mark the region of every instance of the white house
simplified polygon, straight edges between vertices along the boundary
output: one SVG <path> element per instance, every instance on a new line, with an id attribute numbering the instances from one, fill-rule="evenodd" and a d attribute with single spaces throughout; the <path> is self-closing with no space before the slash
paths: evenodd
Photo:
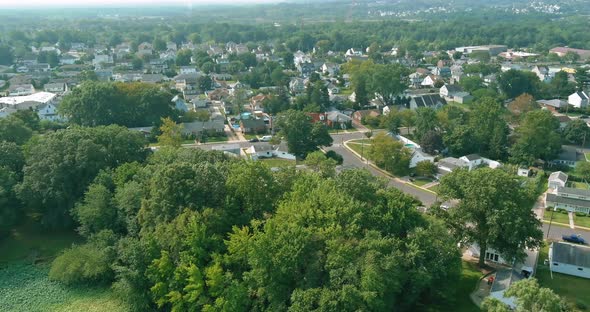
<path id="1" fill-rule="evenodd" d="M 477 168 L 481 166 L 486 166 L 493 169 L 496 169 L 502 166 L 502 164 L 496 161 L 482 157 L 476 154 L 470 154 L 459 158 L 449 157 L 441 159 L 437 164 L 437 168 L 441 174 L 447 174 L 453 171 L 458 168 L 464 168 L 470 171 Z"/>
<path id="2" fill-rule="evenodd" d="M 37 107 L 37 113 L 41 121 L 42 120 L 47 120 L 57 122 L 62 121 L 65 119 L 59 115 L 58 116 L 56 104 L 51 103 L 47 103 Z"/>
<path id="3" fill-rule="evenodd" d="M 180 74 L 197 74 L 198 72 L 196 68 L 197 67 L 189 66 L 181 66 L 180 69 Z"/>
<path id="4" fill-rule="evenodd" d="M 18 85 L 10 86 L 9 89 L 9 95 L 12 96 L 26 96 L 31 95 L 35 93 L 35 89 L 33 85 L 31 84 L 21 84 L 23 85 Z"/>
<path id="5" fill-rule="evenodd" d="M 564 209 L 570 212 L 590 214 L 590 190 L 579 189 L 559 186 L 554 193 L 547 193 L 545 198 L 547 207 L 553 207 L 554 211 L 560 209 Z"/>
<path id="6" fill-rule="evenodd" d="M 420 84 L 422 87 L 434 87 L 435 81 L 436 83 L 436 78 L 432 75 L 427 75 L 422 81 Z"/>
<path id="7" fill-rule="evenodd" d="M 484 256 L 486 261 L 507 265 L 511 264 L 508 260 L 504 259 L 500 254 L 500 253 L 493 249 L 488 247 Z M 474 243 L 467 249 L 466 253 L 472 257 L 477 258 L 481 257 L 480 256 L 480 248 L 478 244 Z"/>
<path id="8" fill-rule="evenodd" d="M 0 108 L 9 107 L 18 110 L 31 108 L 35 109 L 40 106 L 48 103 L 55 104 L 57 101 L 57 95 L 53 93 L 45 92 L 39 92 L 34 94 L 25 96 L 4 97 L 0 98 Z"/>
<path id="9" fill-rule="evenodd" d="M 572 105 L 575 107 L 580 108 L 584 108 L 588 106 L 589 102 L 589 96 L 583 91 L 578 91 L 568 96 L 568 104 Z"/>
<path id="10" fill-rule="evenodd" d="M 549 255 L 550 271 L 571 275 L 584 278 L 590 278 L 590 247 L 563 242 L 555 242 L 551 244 L 549 251 Z"/>
<path id="11" fill-rule="evenodd" d="M 568 175 L 560 171 L 556 171 L 558 172 L 554 172 L 549 176 L 548 183 L 548 188 L 556 189 L 559 187 L 565 187 L 566 184 L 568 179 Z"/>
<path id="12" fill-rule="evenodd" d="M 523 177 L 528 177 L 530 174 L 530 170 L 526 168 L 518 168 L 517 175 Z"/>
<path id="13" fill-rule="evenodd" d="M 412 149 L 413 151 L 411 157 L 409 168 L 415 168 L 419 162 L 426 161 L 433 163 L 435 157 L 424 152 L 420 149 L 415 148 L 417 149 Z"/>
<path id="14" fill-rule="evenodd" d="M 50 92 L 58 94 L 62 94 L 68 91 L 68 85 L 65 83 L 48 83 L 44 85 L 44 91 L 46 92 Z"/>

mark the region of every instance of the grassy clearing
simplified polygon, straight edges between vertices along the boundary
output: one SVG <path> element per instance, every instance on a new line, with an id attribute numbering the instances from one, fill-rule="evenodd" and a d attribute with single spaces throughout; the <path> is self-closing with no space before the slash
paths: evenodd
<path id="1" fill-rule="evenodd" d="M 581 182 L 572 182 L 570 183 L 571 187 L 579 189 L 583 189 L 587 190 L 590 189 L 590 186 L 588 184 Z"/>
<path id="2" fill-rule="evenodd" d="M 460 103 L 452 101 L 448 102 L 448 105 L 457 107 L 462 109 L 466 111 L 470 111 L 471 110 L 471 106 L 470 104 Z"/>
<path id="3" fill-rule="evenodd" d="M 294 160 L 290 160 L 277 158 L 268 158 L 266 159 L 261 159 L 259 160 L 271 167 L 294 166 L 295 166 L 295 162 Z"/>
<path id="4" fill-rule="evenodd" d="M 553 277 L 552 279 L 548 265 L 544 265 L 544 260 L 548 258 L 548 245 L 546 244 L 540 251 L 536 275 L 540 285 L 551 289 L 560 296 L 565 297 L 567 301 L 575 304 L 579 302 L 583 304 L 587 307 L 590 307 L 590 296 L 588 296 L 588 291 L 590 288 L 590 280 L 558 273 L 553 273 Z"/>
<path id="5" fill-rule="evenodd" d="M 70 247 L 73 243 L 77 243 L 82 241 L 81 237 L 76 232 L 56 232 L 49 235 L 38 230 L 35 226 L 30 225 L 28 226 L 22 226 L 12 230 L 9 237 L 0 241 L 0 264 L 13 262 L 33 257 L 40 259 L 44 259 L 53 257 L 58 253 L 65 248 Z"/>

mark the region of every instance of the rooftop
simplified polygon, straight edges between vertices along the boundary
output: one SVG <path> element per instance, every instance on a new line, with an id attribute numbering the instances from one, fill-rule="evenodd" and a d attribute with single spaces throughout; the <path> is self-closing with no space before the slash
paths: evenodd
<path id="1" fill-rule="evenodd" d="M 0 104 L 11 105 L 18 105 L 27 102 L 33 102 L 46 103 L 54 99 L 57 95 L 53 93 L 47 92 L 39 92 L 29 95 L 25 96 L 21 96 L 5 97 L 0 98 Z"/>
<path id="2" fill-rule="evenodd" d="M 579 245 L 562 242 L 555 242 L 552 244 L 551 255 L 552 261 L 561 263 L 568 264 L 580 267 L 590 268 L 590 247 Z"/>

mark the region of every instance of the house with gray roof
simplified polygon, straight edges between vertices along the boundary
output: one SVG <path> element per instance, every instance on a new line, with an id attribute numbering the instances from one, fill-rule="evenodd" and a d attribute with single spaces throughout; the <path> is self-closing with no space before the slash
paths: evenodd
<path id="1" fill-rule="evenodd" d="M 568 179 L 568 175 L 561 171 L 556 171 L 558 172 L 554 172 L 549 176 L 548 183 L 548 188 L 554 189 L 558 189 L 560 187 L 565 187 L 566 184 Z"/>
<path id="2" fill-rule="evenodd" d="M 571 275 L 584 278 L 590 278 L 590 247 L 586 246 L 573 244 L 565 242 L 555 242 L 550 245 L 549 253 L 550 271 Z"/>
<path id="3" fill-rule="evenodd" d="M 555 165 L 565 165 L 571 167 L 575 167 L 575 165 L 578 159 L 578 153 L 577 149 L 573 146 L 563 145 L 562 148 L 561 152 L 557 157 L 556 159 L 550 161 L 550 164 Z"/>
<path id="4" fill-rule="evenodd" d="M 590 214 L 590 190 L 579 189 L 561 186 L 558 186 L 553 193 L 546 193 L 546 203 L 547 207 L 552 207 L 556 210 L 560 209 L 564 209 L 570 212 L 574 212 L 581 213 Z"/>
<path id="5" fill-rule="evenodd" d="M 413 96 L 410 101 L 410 109 L 415 110 L 419 108 L 426 107 L 434 108 L 435 109 L 439 109 L 443 107 L 443 106 L 447 104 L 446 100 L 439 95 L 441 94 L 424 94 L 426 95 Z"/>

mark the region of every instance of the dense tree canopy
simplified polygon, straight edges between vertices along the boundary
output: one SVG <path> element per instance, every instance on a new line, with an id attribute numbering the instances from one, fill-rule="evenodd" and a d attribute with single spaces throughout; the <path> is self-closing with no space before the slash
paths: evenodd
<path id="1" fill-rule="evenodd" d="M 536 194 L 529 189 L 523 186 L 522 181 L 512 175 L 501 170 L 486 168 L 482 168 L 469 171 L 463 169 L 454 171 L 450 174 L 443 177 L 439 188 L 442 198 L 460 200 L 456 208 L 450 210 L 447 219 L 459 237 L 466 243 L 475 243 L 479 246 L 481 255 L 485 255 L 487 249 L 492 248 L 502 254 L 505 259 L 512 260 L 521 260 L 525 255 L 523 248 L 537 248 L 542 240 L 542 233 L 540 229 L 540 223 L 530 208 L 531 204 L 535 199 Z M 485 257 L 479 257 L 480 266 L 484 265 Z"/>
<path id="2" fill-rule="evenodd" d="M 174 116 L 174 107 L 171 101 L 172 95 L 156 86 L 142 83 L 111 83 L 87 81 L 66 96 L 59 107 L 61 114 L 68 117 L 71 122 L 85 126 L 93 126 L 115 124 L 131 127 L 150 126 L 159 124 L 160 118 Z"/>

